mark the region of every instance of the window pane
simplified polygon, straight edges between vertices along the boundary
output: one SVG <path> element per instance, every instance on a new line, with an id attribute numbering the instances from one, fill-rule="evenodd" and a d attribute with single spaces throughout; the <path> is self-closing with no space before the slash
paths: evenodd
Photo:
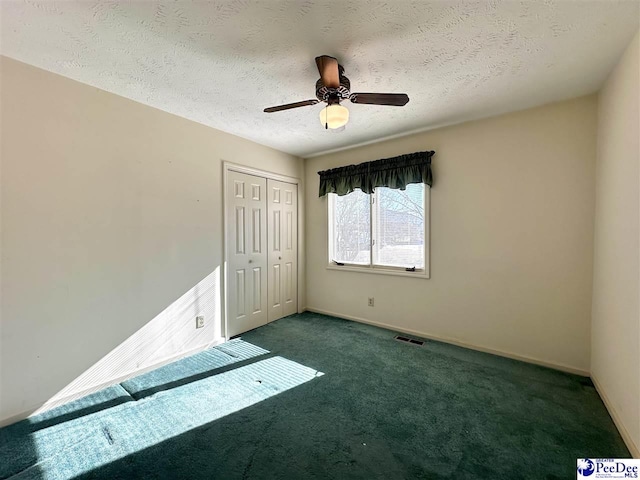
<path id="1" fill-rule="evenodd" d="M 424 268 L 424 184 L 409 184 L 405 191 L 382 187 L 376 189 L 376 201 L 374 259 L 375 264 L 388 266 Z"/>
<path id="2" fill-rule="evenodd" d="M 333 194 L 333 234 L 332 238 L 333 246 L 333 260 L 344 263 L 370 264 L 370 196 L 358 190 L 343 196 Z"/>

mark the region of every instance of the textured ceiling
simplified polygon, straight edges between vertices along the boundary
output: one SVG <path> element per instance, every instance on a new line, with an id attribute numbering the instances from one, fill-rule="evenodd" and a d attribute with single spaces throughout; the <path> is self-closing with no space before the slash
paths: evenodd
<path id="1" fill-rule="evenodd" d="M 596 91 L 638 28 L 639 1 L 492 1 L 470 2 L 446 1 L 285 1 L 117 2 L 88 0 L 80 1 L 3 1 L 0 53 L 13 58 L 271 147 L 303 157 L 399 134 L 530 107 Z M 337 57 L 344 67 L 354 92 L 406 92 L 411 100 L 405 108 L 346 104 L 352 115 L 344 132 L 324 131 L 318 118 L 322 104 L 270 114 L 261 112 L 265 107 L 313 98 L 318 75 L 313 57 L 324 54 Z"/>

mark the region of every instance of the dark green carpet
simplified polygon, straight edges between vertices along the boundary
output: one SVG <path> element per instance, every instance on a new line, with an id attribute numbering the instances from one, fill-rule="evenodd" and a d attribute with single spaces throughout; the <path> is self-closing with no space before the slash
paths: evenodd
<path id="1" fill-rule="evenodd" d="M 91 478 L 100 479 L 158 478 L 175 479 L 305 478 L 546 479 L 575 479 L 577 457 L 626 457 L 630 456 L 589 379 L 435 342 L 418 347 L 397 342 L 390 331 L 307 312 L 289 317 L 243 335 L 241 340 L 232 341 L 14 425 L 0 429 L 0 478 L 33 479 Z"/>

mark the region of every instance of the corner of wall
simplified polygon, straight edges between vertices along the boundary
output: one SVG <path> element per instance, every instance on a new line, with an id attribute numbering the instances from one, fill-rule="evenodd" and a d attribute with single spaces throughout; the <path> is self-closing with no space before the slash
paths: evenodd
<path id="1" fill-rule="evenodd" d="M 634 37 L 598 93 L 597 157 L 596 161 L 593 265 L 594 263 L 591 326 L 591 376 L 604 403 L 629 449 L 635 457 L 640 458 L 640 261 L 640 144 L 638 139 L 640 127 L 640 30 Z"/>

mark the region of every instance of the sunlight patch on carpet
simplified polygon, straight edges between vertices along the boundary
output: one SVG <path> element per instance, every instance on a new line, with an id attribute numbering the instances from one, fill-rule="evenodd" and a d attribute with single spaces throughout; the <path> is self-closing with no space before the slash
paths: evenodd
<path id="1" fill-rule="evenodd" d="M 136 402 L 130 402 L 92 416 L 76 424 L 64 426 L 64 434 L 54 427 L 32 433 L 32 440 L 37 449 L 38 463 L 12 477 L 16 480 L 29 478 L 50 479 L 71 478 L 91 470 L 238 411 L 307 382 L 322 374 L 318 371 L 281 357 L 276 356 L 169 390 L 161 392 Z"/>

